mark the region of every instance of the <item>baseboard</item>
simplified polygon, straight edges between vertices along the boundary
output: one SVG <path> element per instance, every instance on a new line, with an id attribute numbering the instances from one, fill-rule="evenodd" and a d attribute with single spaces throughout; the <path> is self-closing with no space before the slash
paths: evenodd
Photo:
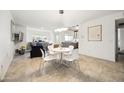
<path id="1" fill-rule="evenodd" d="M 9 67 L 13 60 L 13 56 L 14 57 L 13 55 L 11 58 L 7 60 L 8 62 L 8 63 L 4 69 L 4 72 L 3 70 L 2 74 L 0 78 L 1 83 L 2 82 L 7 72 Z"/>
<path id="2" fill-rule="evenodd" d="M 96 57 L 83 54 L 79 53 L 80 56 L 84 56 L 97 59 L 105 61 L 114 62 L 116 62 L 111 60 L 100 58 Z"/>

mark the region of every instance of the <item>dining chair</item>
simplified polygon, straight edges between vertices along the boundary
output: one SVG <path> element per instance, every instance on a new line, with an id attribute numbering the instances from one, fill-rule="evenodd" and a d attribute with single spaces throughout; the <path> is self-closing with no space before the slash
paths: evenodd
<path id="1" fill-rule="evenodd" d="M 54 55 L 56 53 L 53 51 L 54 45 L 53 44 L 48 46 L 48 51 L 49 55 Z"/>
<path id="2" fill-rule="evenodd" d="M 70 57 L 65 57 L 64 60 L 66 61 L 66 65 L 69 61 L 69 64 L 73 64 L 78 68 L 78 72 L 80 72 L 79 59 L 78 61 L 79 58 L 75 56 L 68 56 Z"/>
<path id="3" fill-rule="evenodd" d="M 64 55 L 66 56 L 70 56 L 72 54 L 74 47 L 75 46 L 70 45 L 69 47 L 70 51 L 69 52 L 65 52 Z"/>
<path id="4" fill-rule="evenodd" d="M 69 47 L 70 51 L 66 53 L 64 53 L 64 59 L 66 62 L 66 63 L 70 62 L 68 63 L 74 63 L 78 68 L 79 73 L 80 71 L 80 67 L 78 61 L 79 63 L 78 58 L 79 60 L 78 54 L 75 54 L 73 53 L 74 49 L 73 51 L 74 47 L 75 46 L 70 45 Z"/>
<path id="5" fill-rule="evenodd" d="M 59 58 L 58 52 L 53 51 L 54 47 L 53 43 L 52 45 L 48 46 L 48 55 L 55 56 L 58 60 Z"/>
<path id="6" fill-rule="evenodd" d="M 49 55 L 45 56 L 45 54 L 43 50 L 41 49 L 40 48 L 41 54 L 42 52 L 43 65 L 42 64 L 42 62 L 40 62 L 39 71 L 41 71 L 41 65 L 42 65 L 42 74 L 44 71 L 45 63 L 47 62 L 51 62 L 57 58 L 54 56 Z"/>
<path id="7" fill-rule="evenodd" d="M 48 48 L 49 51 L 52 51 L 53 47 L 53 43 L 52 45 L 49 45 Z"/>

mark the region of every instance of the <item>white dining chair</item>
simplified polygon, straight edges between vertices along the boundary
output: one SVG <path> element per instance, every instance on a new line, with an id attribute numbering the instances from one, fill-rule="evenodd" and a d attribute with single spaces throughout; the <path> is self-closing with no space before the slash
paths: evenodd
<path id="1" fill-rule="evenodd" d="M 69 52 L 65 52 L 64 55 L 65 56 L 70 56 L 72 54 L 74 47 L 75 46 L 70 45 L 69 47 L 70 51 Z"/>
<path id="2" fill-rule="evenodd" d="M 78 58 L 78 54 L 74 54 L 73 52 L 74 46 L 70 45 L 69 47 L 70 51 L 66 53 L 64 53 L 64 59 L 68 64 L 68 62 L 71 63 L 75 63 L 73 64 L 77 65 L 79 73 L 80 71 L 80 67 L 78 62 L 79 56 Z"/>
<path id="3" fill-rule="evenodd" d="M 54 56 L 58 59 L 59 59 L 59 55 L 58 54 L 60 53 L 53 51 L 54 49 L 54 44 L 53 44 L 49 46 L 48 47 L 48 55 Z"/>
<path id="4" fill-rule="evenodd" d="M 41 49 L 40 48 L 41 54 L 42 52 L 43 65 L 42 64 L 42 62 L 40 62 L 39 71 L 41 71 L 41 65 L 42 65 L 42 74 L 44 71 L 45 63 L 48 62 L 53 62 L 51 61 L 56 60 L 56 57 L 51 55 L 49 55 L 45 56 L 45 54 L 43 50 Z"/>
<path id="5" fill-rule="evenodd" d="M 54 57 L 56 53 L 57 55 L 57 53 L 53 51 L 54 47 L 53 43 L 52 45 L 49 45 L 48 48 L 48 55 L 54 55 Z"/>
<path id="6" fill-rule="evenodd" d="M 67 55 L 64 59 L 66 63 L 66 64 L 70 66 L 70 64 L 74 64 L 78 71 L 79 73 L 80 71 L 79 59 L 78 61 L 79 58 L 76 56 L 68 56 L 67 58 Z"/>
<path id="7" fill-rule="evenodd" d="M 70 45 L 69 48 L 70 51 L 69 52 L 65 52 L 64 54 L 64 58 L 67 58 L 65 59 L 70 58 L 68 59 L 72 58 L 72 54 L 74 47 L 75 46 Z"/>
<path id="8" fill-rule="evenodd" d="M 48 50 L 49 54 L 54 54 L 53 49 L 53 44 L 48 46 Z"/>

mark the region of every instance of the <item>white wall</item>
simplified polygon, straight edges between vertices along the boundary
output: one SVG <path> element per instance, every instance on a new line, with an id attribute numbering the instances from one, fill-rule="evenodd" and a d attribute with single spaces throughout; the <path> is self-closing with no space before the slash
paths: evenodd
<path id="1" fill-rule="evenodd" d="M 79 35 L 80 35 L 79 40 L 79 53 L 82 54 L 95 57 L 108 60 L 113 61 L 115 61 L 115 19 L 118 19 L 124 17 L 123 14 L 124 13 L 117 13 L 115 14 L 114 14 L 106 16 L 99 18 L 83 23 L 82 24 L 80 28 Z M 101 25 L 102 23 L 102 39 L 101 43 L 100 41 L 88 41 L 88 32 L 87 30 L 89 26 Z"/>
<path id="2" fill-rule="evenodd" d="M 27 44 L 28 42 L 32 42 L 33 38 L 32 36 L 35 35 L 40 35 L 42 38 L 42 36 L 46 36 L 47 37 L 49 42 L 53 42 L 54 40 L 54 36 L 53 31 L 52 31 L 41 29 L 29 27 L 18 25 L 16 25 L 16 30 L 15 28 L 16 33 L 21 32 L 25 33 L 24 34 L 23 41 L 21 42 L 17 42 L 15 45 L 15 49 L 17 49 L 21 47 L 23 45 Z"/>
<path id="3" fill-rule="evenodd" d="M 5 11 L 1 10 L 0 13 L 0 79 L 3 79 L 4 76 L 13 58 L 14 52 L 14 44 L 11 40 L 11 39 L 10 35 L 11 37 L 10 25 L 12 17 L 9 11 Z"/>
<path id="4" fill-rule="evenodd" d="M 51 43 L 52 41 L 53 43 L 54 39 L 53 31 L 43 30 L 45 29 L 40 29 L 28 27 L 26 29 L 26 42 L 32 42 L 32 38 L 33 40 L 32 36 L 35 35 L 46 36 Z"/>

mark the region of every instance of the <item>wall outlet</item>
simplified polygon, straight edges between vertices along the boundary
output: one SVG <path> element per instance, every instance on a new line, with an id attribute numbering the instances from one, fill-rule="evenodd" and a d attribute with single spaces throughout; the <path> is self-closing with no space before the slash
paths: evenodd
<path id="1" fill-rule="evenodd" d="M 1 71 L 3 69 L 3 65 L 1 65 L 0 69 L 1 67 Z"/>
<path id="2" fill-rule="evenodd" d="M 0 65 L 0 80 L 1 80 L 3 72 L 3 65 Z"/>
<path id="3" fill-rule="evenodd" d="M 0 65 L 0 74 L 2 74 L 3 69 L 3 65 Z"/>

